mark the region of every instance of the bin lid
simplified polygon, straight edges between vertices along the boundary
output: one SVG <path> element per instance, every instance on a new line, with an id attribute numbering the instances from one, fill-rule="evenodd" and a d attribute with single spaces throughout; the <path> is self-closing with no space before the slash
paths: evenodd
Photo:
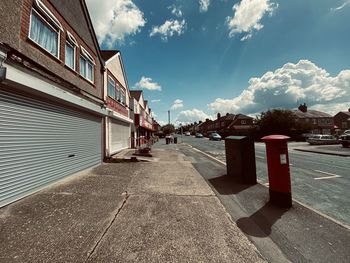
<path id="1" fill-rule="evenodd" d="M 290 137 L 283 135 L 273 134 L 275 135 L 271 135 L 265 136 L 261 138 L 264 142 L 282 141 L 286 141 L 291 138 Z"/>
<path id="2" fill-rule="evenodd" d="M 224 140 L 241 140 L 246 138 L 246 136 L 229 136 L 224 138 L 226 139 Z"/>

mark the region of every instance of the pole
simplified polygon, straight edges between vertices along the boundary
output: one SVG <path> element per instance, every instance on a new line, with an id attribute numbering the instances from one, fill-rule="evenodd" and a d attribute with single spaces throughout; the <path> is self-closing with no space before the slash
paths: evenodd
<path id="1" fill-rule="evenodd" d="M 168 124 L 170 124 L 170 110 L 168 110 Z"/>

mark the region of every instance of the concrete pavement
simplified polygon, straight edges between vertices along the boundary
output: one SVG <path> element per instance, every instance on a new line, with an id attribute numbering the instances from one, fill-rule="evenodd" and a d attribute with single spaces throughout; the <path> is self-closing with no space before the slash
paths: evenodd
<path id="1" fill-rule="evenodd" d="M 232 220 L 210 187 L 187 159 L 174 147 L 170 146 L 165 149 L 154 149 L 149 162 L 136 162 L 108 163 L 76 176 L 68 178 L 46 189 L 0 209 L 0 262 L 264 262 L 262 256 Z"/>

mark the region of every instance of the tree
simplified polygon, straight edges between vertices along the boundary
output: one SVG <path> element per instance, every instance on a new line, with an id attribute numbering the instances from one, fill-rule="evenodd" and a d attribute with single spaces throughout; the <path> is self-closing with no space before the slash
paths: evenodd
<path id="1" fill-rule="evenodd" d="M 297 125 L 296 126 L 295 116 L 293 112 L 289 110 L 277 109 L 273 109 L 266 112 L 262 112 L 259 116 L 256 117 L 256 124 L 258 125 L 259 129 L 260 136 L 263 136 L 273 134 L 281 134 L 289 136 L 293 136 L 291 135 L 295 132 L 291 132 L 296 129 Z"/>
<path id="2" fill-rule="evenodd" d="M 161 130 L 162 130 L 164 134 L 170 134 L 175 132 L 175 128 L 173 124 L 168 124 L 163 126 L 162 125 Z"/>

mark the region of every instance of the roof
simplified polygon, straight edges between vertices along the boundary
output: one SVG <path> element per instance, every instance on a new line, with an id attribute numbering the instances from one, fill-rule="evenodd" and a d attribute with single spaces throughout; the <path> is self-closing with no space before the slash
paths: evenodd
<path id="1" fill-rule="evenodd" d="M 135 98 L 138 102 L 139 101 L 142 93 L 142 90 L 130 90 L 130 93 L 131 97 Z"/>
<path id="2" fill-rule="evenodd" d="M 144 102 L 145 108 L 148 104 L 148 100 L 144 100 Z"/>
<path id="3" fill-rule="evenodd" d="M 237 114 L 235 119 L 254 119 L 252 117 L 242 114 Z"/>
<path id="4" fill-rule="evenodd" d="M 225 115 L 221 117 L 220 116 L 220 121 L 227 121 L 232 120 L 236 117 L 235 116 L 234 114 L 227 114 Z"/>
<path id="5" fill-rule="evenodd" d="M 313 110 L 308 110 L 305 112 L 303 112 L 299 110 L 293 110 L 293 111 L 298 118 L 321 118 L 328 117 L 332 118 L 332 116 L 330 114 L 319 111 Z"/>
<path id="6" fill-rule="evenodd" d="M 101 54 L 102 58 L 105 62 L 107 61 L 119 52 L 118 50 L 101 50 Z"/>

